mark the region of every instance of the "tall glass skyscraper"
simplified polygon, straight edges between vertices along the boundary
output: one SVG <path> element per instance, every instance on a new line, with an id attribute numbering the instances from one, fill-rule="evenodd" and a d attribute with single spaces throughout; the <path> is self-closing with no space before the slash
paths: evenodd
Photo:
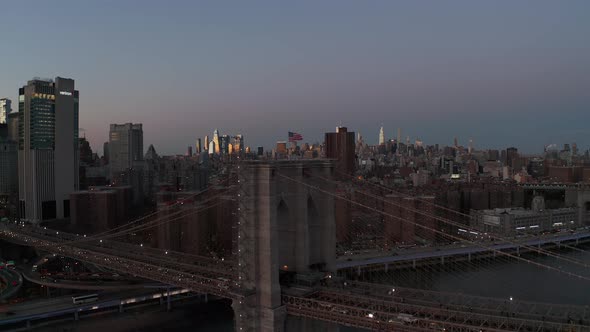
<path id="1" fill-rule="evenodd" d="M 79 150 L 78 145 L 79 93 L 74 87 L 74 80 L 58 77 L 54 80 L 33 79 L 25 86 L 19 89 L 18 122 L 18 150 L 19 186 L 19 216 L 34 223 L 42 220 L 59 219 L 69 217 L 69 195 L 79 189 Z"/>

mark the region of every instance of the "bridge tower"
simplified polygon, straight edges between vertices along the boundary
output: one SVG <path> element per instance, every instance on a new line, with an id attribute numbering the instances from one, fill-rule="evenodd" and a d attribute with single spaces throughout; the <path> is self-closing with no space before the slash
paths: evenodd
<path id="1" fill-rule="evenodd" d="M 238 178 L 239 194 L 238 242 L 239 282 L 242 289 L 248 294 L 245 299 L 233 302 L 237 331 L 285 331 L 287 311 L 281 302 L 281 287 L 279 281 L 280 270 L 298 273 L 307 273 L 314 269 L 335 272 L 336 239 L 333 198 L 301 184 L 301 182 L 312 183 L 312 175 L 331 178 L 333 171 L 333 162 L 325 160 L 281 160 L 266 162 L 243 162 L 239 164 Z"/>

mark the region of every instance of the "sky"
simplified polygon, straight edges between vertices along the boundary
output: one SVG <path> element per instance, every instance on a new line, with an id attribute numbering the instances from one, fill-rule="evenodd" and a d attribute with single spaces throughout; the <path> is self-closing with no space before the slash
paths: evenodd
<path id="1" fill-rule="evenodd" d="M 143 123 L 145 149 L 152 143 L 160 154 L 182 154 L 198 137 L 211 136 L 216 127 L 223 134 L 244 134 L 246 145 L 271 147 L 277 140 L 286 140 L 288 130 L 301 133 L 308 142 L 323 142 L 323 133 L 342 125 L 361 133 L 367 143 L 376 144 L 382 124 L 387 137 L 394 138 L 401 127 L 402 136 L 423 140 L 427 144 L 452 144 L 454 136 L 465 146 L 471 138 L 476 148 L 516 146 L 531 153 L 542 151 L 544 145 L 576 142 L 581 151 L 590 148 L 590 0 L 551 1 L 393 0 L 209 1 L 151 0 L 42 1 L 30 0 L 3 2 L 0 17 L 0 96 L 17 100 L 18 88 L 34 77 L 67 77 L 75 79 L 80 95 L 80 125 L 94 150 L 102 153 L 102 143 L 108 140 L 109 123 Z"/>

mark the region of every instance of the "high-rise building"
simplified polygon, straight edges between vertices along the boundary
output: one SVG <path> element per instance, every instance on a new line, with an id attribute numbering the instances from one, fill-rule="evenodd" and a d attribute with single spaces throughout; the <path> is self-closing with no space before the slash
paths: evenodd
<path id="1" fill-rule="evenodd" d="M 79 160 L 78 139 L 79 93 L 75 88 L 74 80 L 58 77 L 54 80 L 47 80 L 35 79 L 28 82 L 26 86 L 19 89 L 19 133 L 18 137 L 19 211 L 21 218 L 35 222 L 52 219 L 68 218 L 70 213 L 69 195 L 79 189 Z"/>
<path id="2" fill-rule="evenodd" d="M 348 132 L 346 127 L 337 127 L 335 133 L 326 133 L 325 136 L 326 158 L 337 159 L 336 170 L 345 174 L 352 174 L 355 169 L 355 132 Z"/>
<path id="3" fill-rule="evenodd" d="M 514 147 L 510 147 L 506 149 L 506 165 L 512 167 L 513 160 L 517 158 L 518 156 L 518 149 Z"/>
<path id="4" fill-rule="evenodd" d="M 196 146 L 195 152 L 196 154 L 200 154 L 202 151 L 201 139 L 199 137 L 196 141 L 195 148 Z"/>
<path id="5" fill-rule="evenodd" d="M 239 134 L 234 137 L 236 147 L 235 145 L 234 149 L 236 153 L 237 152 L 241 153 L 245 151 L 244 148 L 244 138 L 242 134 Z"/>
<path id="6" fill-rule="evenodd" d="M 385 141 L 384 130 L 383 126 L 381 126 L 379 134 L 379 145 L 381 145 L 385 144 Z M 338 132 L 338 127 L 337 130 Z"/>
<path id="7" fill-rule="evenodd" d="M 214 141 L 210 141 L 209 143 L 209 147 L 208 152 L 210 154 L 214 154 L 216 149 L 216 145 Z"/>
<path id="8" fill-rule="evenodd" d="M 110 163 L 109 162 L 109 142 L 104 142 L 103 147 L 103 155 L 105 163 L 106 164 Z"/>
<path id="9" fill-rule="evenodd" d="M 220 140 L 219 133 L 218 129 L 215 129 L 214 132 L 213 137 L 213 141 L 215 144 L 215 150 L 213 151 L 215 154 L 219 154 L 220 152 L 221 147 L 220 144 Z"/>
<path id="10" fill-rule="evenodd" d="M 224 135 L 220 137 L 219 138 L 219 144 L 220 146 L 215 148 L 218 150 L 218 153 L 223 154 L 225 155 L 229 153 L 230 138 L 229 135 Z"/>
<path id="11" fill-rule="evenodd" d="M 210 145 L 209 137 L 207 134 L 204 139 L 204 149 L 207 150 L 208 150 Z"/>
<path id="12" fill-rule="evenodd" d="M 187 148 L 187 152 L 186 155 L 190 157 L 192 157 L 193 153 L 192 150 L 192 146 L 188 146 Z"/>
<path id="13" fill-rule="evenodd" d="M 6 98 L 2 98 L 1 100 L 0 98 L 0 124 L 6 124 L 7 122 L 7 117 L 10 112 L 11 114 L 11 100 Z"/>
<path id="14" fill-rule="evenodd" d="M 9 195 L 13 195 L 18 193 L 18 178 L 17 174 L 18 166 L 18 147 L 16 142 L 0 137 L 0 195 L 6 194 Z"/>
<path id="15" fill-rule="evenodd" d="M 143 161 L 144 156 L 143 147 L 143 135 L 142 124 L 137 124 L 127 123 L 125 124 L 111 124 L 110 127 L 108 151 L 109 153 L 109 170 L 110 179 L 112 180 L 119 174 L 133 168 L 136 163 Z"/>
<path id="16" fill-rule="evenodd" d="M 16 142 L 18 141 L 19 133 L 19 112 L 15 111 L 12 112 L 7 114 L 7 135 L 8 139 Z"/>

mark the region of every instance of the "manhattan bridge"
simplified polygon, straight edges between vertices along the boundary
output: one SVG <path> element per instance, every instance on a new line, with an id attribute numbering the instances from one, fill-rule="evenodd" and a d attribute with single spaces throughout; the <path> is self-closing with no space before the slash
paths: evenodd
<path id="1" fill-rule="evenodd" d="M 18 222 L 1 225 L 0 237 L 6 240 L 157 282 L 232 301 L 236 331 L 298 331 L 303 330 L 338 331 L 342 325 L 377 331 L 590 331 L 590 308 L 583 306 L 531 302 L 510 298 L 494 298 L 416 288 L 401 287 L 380 281 L 388 272 L 412 270 L 417 274 L 431 272 L 435 265 L 453 264 L 453 273 L 474 268 L 496 274 L 494 262 L 529 265 L 579 281 L 590 282 L 589 262 L 563 255 L 555 247 L 584 252 L 574 244 L 587 238 L 586 232 L 570 233 L 559 239 L 533 239 L 487 235 L 486 239 L 462 236 L 456 231 L 478 234 L 467 222 L 469 216 L 436 204 L 431 200 L 337 173 L 331 160 L 286 160 L 282 161 L 243 161 L 232 164 L 203 191 L 184 193 L 173 198 L 158 211 L 98 234 L 73 234 Z M 434 241 L 448 244 L 444 250 L 434 249 L 409 255 L 389 254 L 395 245 L 386 235 L 406 226 Z M 199 250 L 200 243 L 177 243 L 187 229 L 196 234 L 217 234 L 216 249 Z M 220 208 L 226 216 L 212 233 L 194 217 L 213 206 Z M 157 232 L 162 239 L 156 247 L 126 241 L 129 235 L 146 231 Z M 361 218 L 347 224 L 345 233 L 336 223 L 336 215 L 343 206 L 360 212 Z M 188 244 L 195 250 L 183 250 Z M 537 255 L 548 259 L 535 260 Z"/>

